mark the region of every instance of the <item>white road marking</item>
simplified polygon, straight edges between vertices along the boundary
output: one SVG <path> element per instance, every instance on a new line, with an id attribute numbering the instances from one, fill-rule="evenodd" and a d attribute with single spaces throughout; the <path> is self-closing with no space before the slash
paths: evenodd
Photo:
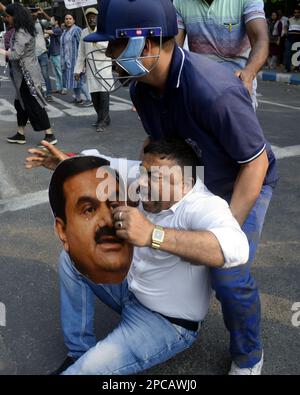
<path id="1" fill-rule="evenodd" d="M 45 108 L 50 119 L 51 118 L 57 118 L 65 116 L 65 114 L 60 110 L 53 106 L 54 105 L 47 104 L 47 106 Z"/>
<path id="2" fill-rule="evenodd" d="M 48 114 L 49 118 L 53 119 L 63 117 L 67 115 L 71 116 L 80 117 L 91 116 L 95 114 L 95 111 L 93 107 L 80 107 L 63 100 L 56 97 L 53 97 L 54 102 L 63 106 L 65 109 L 59 109 L 51 104 L 47 104 L 45 108 Z M 0 120 L 4 122 L 16 122 L 16 111 L 13 105 L 5 99 L 0 99 Z M 116 99 L 110 101 L 110 111 L 130 111 L 132 107 L 132 103 L 129 101 L 115 96 L 112 98 Z"/>
<path id="3" fill-rule="evenodd" d="M 0 326 L 5 327 L 6 325 L 6 307 L 4 303 L 0 302 Z"/>
<path id="4" fill-rule="evenodd" d="M 0 200 L 0 214 L 7 212 L 12 212 L 30 208 L 34 206 L 35 206 L 48 202 L 48 190 L 44 190 L 36 192 L 25 194 L 20 196 L 9 199 L 6 199 Z"/>
<path id="5" fill-rule="evenodd" d="M 4 99 L 0 99 L 0 117 L 1 121 L 8 122 L 16 122 L 16 111 L 13 105 L 6 100 Z M 49 104 L 45 107 L 50 118 L 56 118 L 61 117 L 66 115 L 61 111 L 55 107 Z"/>
<path id="6" fill-rule="evenodd" d="M 259 98 L 258 102 L 260 103 L 269 104 L 271 105 L 289 109 L 296 110 L 300 111 L 300 107 L 297 107 L 283 104 L 270 101 L 264 100 L 260 100 Z"/>
<path id="7" fill-rule="evenodd" d="M 300 145 L 289 146 L 281 148 L 276 146 L 273 146 L 272 144 L 272 149 L 275 155 L 276 159 L 281 159 L 298 156 L 300 155 Z"/>
<path id="8" fill-rule="evenodd" d="M 16 122 L 16 111 L 13 105 L 6 100 L 4 99 L 0 99 L 0 117 L 1 121 L 8 122 Z"/>
<path id="9" fill-rule="evenodd" d="M 66 109 L 61 110 L 68 115 L 77 117 L 80 116 L 90 116 L 95 114 L 95 111 L 93 107 L 82 107 L 74 105 L 71 103 L 66 102 L 56 97 L 53 97 L 53 100 L 57 103 L 68 108 L 65 110 Z M 116 97 L 113 97 L 118 100 L 122 102 L 122 103 L 110 100 L 110 110 L 113 111 L 128 111 L 131 109 L 132 105 L 130 101 Z"/>
<path id="10" fill-rule="evenodd" d="M 110 97 L 114 99 L 128 104 L 132 107 L 133 104 L 132 103 L 130 100 L 124 99 L 120 97 L 114 95 L 110 95 Z"/>
<path id="11" fill-rule="evenodd" d="M 11 179 L 7 173 L 5 169 L 5 167 L 2 161 L 0 159 L 0 197 L 4 198 L 8 198 L 19 195 L 19 191 L 18 190 L 14 185 Z"/>

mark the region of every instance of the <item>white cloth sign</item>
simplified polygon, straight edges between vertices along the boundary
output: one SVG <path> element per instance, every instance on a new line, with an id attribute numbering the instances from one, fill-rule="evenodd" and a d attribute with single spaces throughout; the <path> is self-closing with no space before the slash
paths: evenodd
<path id="1" fill-rule="evenodd" d="M 65 7 L 68 9 L 72 9 L 84 7 L 97 4 L 97 0 L 64 0 Z"/>

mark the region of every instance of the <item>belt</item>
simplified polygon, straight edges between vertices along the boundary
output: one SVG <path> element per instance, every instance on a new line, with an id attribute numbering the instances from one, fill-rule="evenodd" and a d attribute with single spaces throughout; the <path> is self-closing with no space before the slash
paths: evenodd
<path id="1" fill-rule="evenodd" d="M 171 317 L 166 316 L 160 313 L 159 313 L 160 315 L 172 323 L 182 327 L 188 330 L 196 332 L 199 328 L 199 322 L 187 320 L 179 318 Z"/>

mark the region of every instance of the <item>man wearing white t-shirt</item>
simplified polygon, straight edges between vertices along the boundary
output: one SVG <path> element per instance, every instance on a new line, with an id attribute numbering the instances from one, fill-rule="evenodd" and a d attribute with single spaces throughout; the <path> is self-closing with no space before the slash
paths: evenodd
<path id="1" fill-rule="evenodd" d="M 142 202 L 138 208 L 117 204 L 112 213 L 116 236 L 134 245 L 134 253 L 131 266 L 126 279 L 120 284 L 111 285 L 95 284 L 90 279 L 78 272 L 69 254 L 65 251 L 61 254 L 59 271 L 61 286 L 61 317 L 65 343 L 69 351 L 67 359 L 56 374 L 74 375 L 135 374 L 167 360 L 192 345 L 198 334 L 202 322 L 207 314 L 211 290 L 208 267 L 216 267 L 230 268 L 247 262 L 249 253 L 248 241 L 231 212 L 226 201 L 210 193 L 196 175 L 197 158 L 192 149 L 183 141 L 160 141 L 151 143 L 145 147 L 139 182 Z M 94 295 L 121 315 L 121 323 L 104 339 L 97 342 L 93 331 Z M 182 170 L 186 167 L 192 169 L 191 174 L 182 176 Z M 164 189 L 166 185 L 169 193 L 168 200 L 164 199 Z M 93 217 L 94 208 L 85 207 Z M 172 173 L 165 172 L 168 168 Z M 84 153 L 91 155 L 91 151 Z M 101 226 L 105 226 L 103 219 Z"/>

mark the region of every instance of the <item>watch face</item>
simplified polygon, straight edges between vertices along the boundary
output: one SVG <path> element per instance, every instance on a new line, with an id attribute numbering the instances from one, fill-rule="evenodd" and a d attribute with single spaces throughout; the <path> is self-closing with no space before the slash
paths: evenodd
<path id="1" fill-rule="evenodd" d="M 163 239 L 164 232 L 158 229 L 155 229 L 153 236 L 153 239 L 157 241 L 162 241 Z"/>

